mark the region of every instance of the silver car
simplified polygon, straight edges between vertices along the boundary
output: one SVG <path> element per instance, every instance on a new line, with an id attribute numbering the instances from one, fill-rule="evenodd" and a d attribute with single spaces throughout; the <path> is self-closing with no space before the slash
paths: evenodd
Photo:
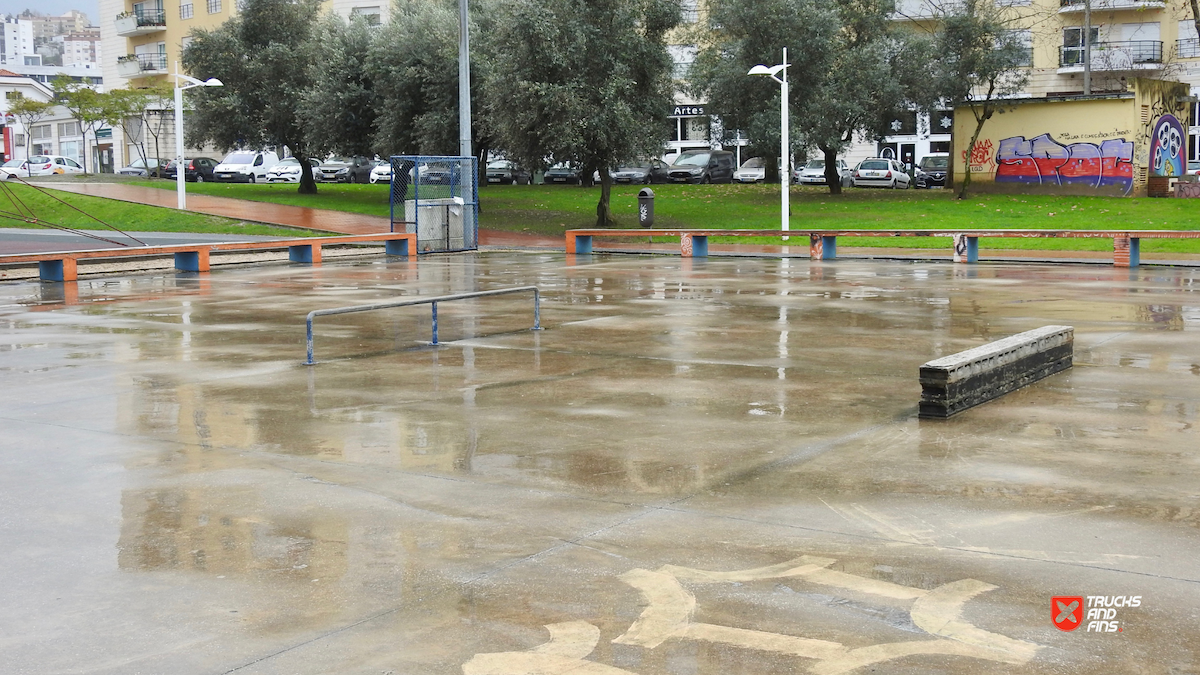
<path id="1" fill-rule="evenodd" d="M 899 161 L 885 158 L 869 158 L 861 162 L 852 174 L 852 187 L 881 187 L 895 189 L 906 189 L 910 187 L 911 179 L 904 167 Z"/>
<path id="2" fill-rule="evenodd" d="M 808 161 L 804 166 L 797 169 L 793 174 L 793 182 L 804 185 L 826 185 L 825 159 L 814 159 Z M 837 168 L 843 186 L 850 186 L 851 170 L 844 160 L 838 159 Z"/>

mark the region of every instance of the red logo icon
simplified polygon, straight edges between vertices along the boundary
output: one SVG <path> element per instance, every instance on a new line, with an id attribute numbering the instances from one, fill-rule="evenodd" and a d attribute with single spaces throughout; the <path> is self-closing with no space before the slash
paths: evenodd
<path id="1" fill-rule="evenodd" d="M 1051 617 L 1056 628 L 1065 631 L 1072 631 L 1078 628 L 1081 624 L 1084 612 L 1084 598 L 1080 596 L 1056 596 L 1051 598 Z"/>

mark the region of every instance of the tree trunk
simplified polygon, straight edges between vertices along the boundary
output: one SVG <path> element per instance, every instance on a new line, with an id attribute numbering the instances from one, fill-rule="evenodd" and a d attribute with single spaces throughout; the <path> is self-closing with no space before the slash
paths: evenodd
<path id="1" fill-rule="evenodd" d="M 1190 0 L 1190 4 L 1193 22 L 1196 28 L 1198 38 L 1200 38 L 1200 0 Z M 1195 125 L 1197 123 L 1194 119 L 1191 124 Z"/>
<path id="2" fill-rule="evenodd" d="M 780 172 L 778 166 L 779 158 L 775 156 L 763 156 L 764 177 L 764 183 L 776 183 L 780 182 Z"/>
<path id="3" fill-rule="evenodd" d="M 610 206 L 610 200 L 612 181 L 611 176 L 607 167 L 599 168 L 601 192 L 600 190 L 600 199 L 596 209 L 597 217 L 596 226 L 600 228 L 612 227 L 615 226 Z"/>
<path id="4" fill-rule="evenodd" d="M 825 177 L 830 195 L 840 195 L 842 192 L 841 177 L 837 164 L 837 150 L 828 146 L 818 146 L 824 155 L 825 167 Z"/>
<path id="5" fill-rule="evenodd" d="M 965 170 L 960 190 L 957 198 L 961 200 L 965 199 L 971 180 L 972 175 L 971 168 L 971 160 L 976 143 L 981 133 L 982 128 L 991 115 L 991 110 L 989 106 L 985 105 L 984 112 L 980 115 L 976 115 L 977 123 L 972 137 L 966 149 L 964 160 Z"/>
<path id="6" fill-rule="evenodd" d="M 317 185 L 312 173 L 312 167 L 305 152 L 294 153 L 295 158 L 300 162 L 301 170 L 301 177 L 298 186 L 297 194 L 318 194 Z"/>

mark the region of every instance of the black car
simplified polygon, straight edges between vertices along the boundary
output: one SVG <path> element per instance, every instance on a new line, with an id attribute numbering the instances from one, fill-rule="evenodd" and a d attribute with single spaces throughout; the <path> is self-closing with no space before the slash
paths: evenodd
<path id="1" fill-rule="evenodd" d="M 620 166 L 609 173 L 614 183 L 646 184 L 660 184 L 669 182 L 668 165 L 660 160 L 656 159 L 641 160 Z"/>
<path id="2" fill-rule="evenodd" d="M 374 159 L 363 156 L 355 156 L 346 158 L 336 157 L 330 158 L 320 163 L 319 170 L 314 171 L 314 177 L 318 180 L 325 182 L 354 183 L 368 183 L 370 179 L 370 174 L 375 165 Z"/>
<path id="3" fill-rule="evenodd" d="M 681 153 L 669 168 L 669 180 L 673 183 L 731 183 L 736 166 L 735 154 L 728 151 L 706 150 L 692 150 Z"/>
<path id="4" fill-rule="evenodd" d="M 544 173 L 543 180 L 543 184 L 579 184 L 581 181 L 579 171 L 576 167 L 566 163 L 553 165 Z"/>
<path id="5" fill-rule="evenodd" d="M 948 171 L 949 155 L 929 155 L 922 159 L 915 172 L 915 188 L 922 189 L 928 189 L 932 187 L 945 187 Z"/>
<path id="6" fill-rule="evenodd" d="M 486 183 L 491 184 L 526 185 L 531 183 L 530 173 L 509 160 L 496 160 L 488 164 L 486 168 Z"/>
<path id="7" fill-rule="evenodd" d="M 214 181 L 213 172 L 219 161 L 211 158 L 203 157 L 185 159 L 186 164 L 184 176 L 186 182 L 199 182 Z M 162 177 L 171 180 L 177 180 L 175 160 L 168 160 L 162 170 Z"/>

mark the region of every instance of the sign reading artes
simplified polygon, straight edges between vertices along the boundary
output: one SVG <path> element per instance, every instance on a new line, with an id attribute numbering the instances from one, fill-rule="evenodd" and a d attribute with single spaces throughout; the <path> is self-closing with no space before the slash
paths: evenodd
<path id="1" fill-rule="evenodd" d="M 706 115 L 705 109 L 705 105 L 677 105 L 673 107 L 670 117 L 681 117 L 702 116 Z"/>

